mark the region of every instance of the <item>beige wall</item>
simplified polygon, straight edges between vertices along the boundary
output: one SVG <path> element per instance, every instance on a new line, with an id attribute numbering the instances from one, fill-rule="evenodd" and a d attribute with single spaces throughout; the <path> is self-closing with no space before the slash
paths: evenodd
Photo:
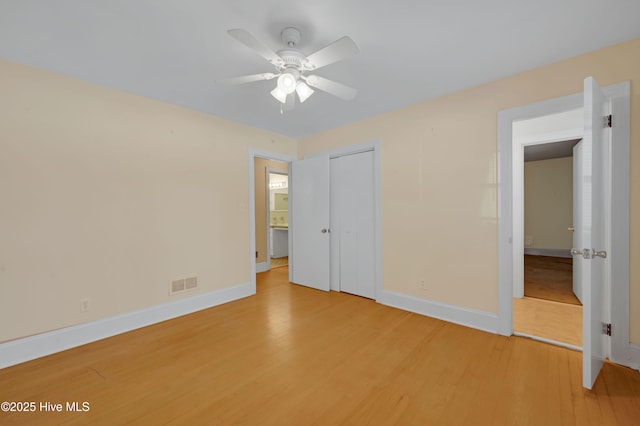
<path id="1" fill-rule="evenodd" d="M 255 208 L 256 250 L 258 254 L 256 261 L 258 263 L 266 262 L 268 253 L 266 231 L 267 233 L 266 215 L 267 197 L 266 186 L 266 168 L 273 168 L 287 170 L 288 166 L 287 163 L 260 158 L 256 158 L 254 162 L 255 204 Z"/>
<path id="2" fill-rule="evenodd" d="M 170 301 L 167 289 L 169 280 L 198 274 L 203 292 L 249 282 L 247 154 L 249 147 L 292 155 L 304 155 L 364 141 L 382 141 L 383 285 L 387 290 L 490 312 L 497 312 L 497 111 L 582 91 L 582 80 L 591 74 L 603 85 L 632 80 L 631 133 L 631 340 L 640 344 L 640 264 L 634 261 L 640 252 L 640 41 L 639 39 L 382 115 L 304 139 L 298 142 L 203 114 L 0 60 L 0 305 L 0 341 L 106 317 Z M 79 299 L 91 297 L 92 310 L 79 313 Z M 419 289 L 421 279 L 427 279 L 427 290 Z"/>
<path id="3" fill-rule="evenodd" d="M 631 260 L 631 340 L 640 344 L 640 263 L 632 261 L 640 256 L 640 101 L 640 39 L 628 42 L 462 91 L 454 94 L 374 117 L 304 139 L 299 144 L 299 154 L 303 155 L 370 140 L 380 140 L 382 147 L 383 288 L 402 293 L 490 312 L 497 312 L 498 300 L 497 273 L 498 269 L 497 218 L 497 113 L 501 110 L 580 92 L 585 77 L 594 76 L 602 86 L 631 80 Z M 419 280 L 422 276 L 427 279 L 428 290 L 419 289 Z"/>
<path id="4" fill-rule="evenodd" d="M 45 331 L 107 317 L 175 300 L 183 296 L 168 296 L 169 281 L 198 275 L 202 293 L 249 282 L 248 147 L 291 155 L 297 154 L 296 140 L 236 124 L 215 117 L 5 61 L 0 63 L 0 342 Z M 91 298 L 91 311 L 80 313 L 81 298 Z"/>
<path id="5" fill-rule="evenodd" d="M 566 229 L 573 226 L 573 157 L 568 157 L 539 161 L 524 162 L 524 225 L 525 247 L 544 249 L 568 249 L 572 248 L 573 234 Z M 534 244 L 526 245 L 527 236 L 531 236 Z"/>

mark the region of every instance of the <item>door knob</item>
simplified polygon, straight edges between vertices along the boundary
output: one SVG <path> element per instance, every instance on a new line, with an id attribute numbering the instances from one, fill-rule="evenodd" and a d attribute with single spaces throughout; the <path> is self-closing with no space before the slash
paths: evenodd
<path id="1" fill-rule="evenodd" d="M 573 227 L 568 227 L 568 229 L 567 227 L 568 231 L 574 232 L 575 230 L 575 228 Z"/>
<path id="2" fill-rule="evenodd" d="M 321 231 L 321 233 L 326 233 L 329 231 L 325 228 L 324 227 Z"/>
<path id="3" fill-rule="evenodd" d="M 591 250 L 589 249 L 583 249 L 583 250 L 572 248 L 570 253 L 575 256 L 576 255 L 582 255 L 584 259 L 591 259 Z"/>
<path id="4" fill-rule="evenodd" d="M 593 248 L 592 253 L 593 257 L 597 257 L 606 258 L 607 256 L 607 252 L 605 251 L 597 251 L 594 249 Z"/>

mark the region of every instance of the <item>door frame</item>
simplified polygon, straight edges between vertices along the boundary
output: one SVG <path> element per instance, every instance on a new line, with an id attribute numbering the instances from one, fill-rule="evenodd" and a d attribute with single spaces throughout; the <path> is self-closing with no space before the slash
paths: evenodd
<path id="1" fill-rule="evenodd" d="M 290 155 L 254 149 L 250 148 L 248 154 L 248 162 L 249 214 L 249 260 L 250 282 L 250 288 L 251 294 L 256 294 L 256 259 L 255 255 L 256 247 L 256 243 L 255 200 L 255 159 L 260 158 L 279 161 L 289 163 L 298 159 Z M 290 238 L 289 240 L 289 250 L 291 247 Z"/>
<path id="2" fill-rule="evenodd" d="M 610 201 L 608 211 L 608 218 L 611 240 L 609 245 L 611 264 L 607 272 L 611 283 L 610 300 L 607 309 L 611 314 L 613 333 L 609 358 L 614 362 L 636 368 L 640 365 L 640 346 L 631 344 L 629 340 L 629 200 L 630 177 L 629 172 L 630 112 L 630 84 L 629 81 L 603 87 L 603 91 L 610 100 L 614 123 L 612 130 L 611 156 Z M 583 107 L 583 93 L 579 93 L 501 111 L 498 114 L 498 281 L 498 334 L 509 336 L 513 334 L 513 260 L 519 243 L 523 243 L 523 235 L 519 235 L 514 227 L 514 188 L 514 176 L 523 167 L 523 163 L 514 161 L 513 149 L 512 126 L 513 122 L 562 112 Z"/>
<path id="3" fill-rule="evenodd" d="M 267 253 L 267 258 L 266 263 L 267 271 L 271 269 L 270 263 L 271 255 L 271 230 L 270 225 L 271 221 L 270 208 L 270 190 L 269 186 L 270 182 L 270 174 L 276 174 L 285 175 L 289 178 L 289 170 L 281 169 L 273 167 L 266 167 L 265 172 L 265 185 L 266 215 L 266 231 Z"/>
<path id="4" fill-rule="evenodd" d="M 325 157 L 329 161 L 334 158 L 366 152 L 372 151 L 374 156 L 374 234 L 375 287 L 375 295 L 374 300 L 379 300 L 383 294 L 382 263 L 382 227 L 381 214 L 382 210 L 381 195 L 381 143 L 377 140 L 369 141 L 337 148 L 327 151 L 305 155 L 305 159 L 310 158 Z"/>
<path id="5" fill-rule="evenodd" d="M 525 147 L 538 145 L 542 145 L 577 139 L 582 139 L 584 131 L 583 125 L 579 128 L 568 128 L 552 132 L 548 132 L 518 141 L 512 139 L 512 155 L 513 167 L 512 184 L 513 188 L 512 195 L 513 241 L 513 297 L 520 298 L 524 298 L 524 261 L 523 257 L 524 253 L 524 153 Z"/>

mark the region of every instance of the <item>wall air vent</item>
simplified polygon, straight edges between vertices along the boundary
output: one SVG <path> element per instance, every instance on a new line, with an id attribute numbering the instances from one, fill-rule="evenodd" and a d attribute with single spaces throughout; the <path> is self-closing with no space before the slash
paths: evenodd
<path id="1" fill-rule="evenodd" d="M 169 295 L 173 295 L 184 292 L 193 290 L 198 288 L 198 277 L 190 277 L 182 279 L 175 280 L 170 282 L 169 289 Z"/>

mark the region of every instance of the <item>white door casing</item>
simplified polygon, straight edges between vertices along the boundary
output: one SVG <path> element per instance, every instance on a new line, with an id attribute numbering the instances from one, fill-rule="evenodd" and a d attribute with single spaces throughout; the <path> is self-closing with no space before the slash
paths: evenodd
<path id="1" fill-rule="evenodd" d="M 289 216 L 291 241 L 290 254 L 290 279 L 294 283 L 325 291 L 330 291 L 330 257 L 329 194 L 329 162 L 328 158 L 319 157 L 291 162 L 289 197 L 290 205 Z"/>
<path id="2" fill-rule="evenodd" d="M 583 143 L 580 142 L 573 147 L 573 227 L 574 227 L 572 248 L 584 247 L 582 239 L 582 232 L 574 230 L 583 229 L 582 209 L 583 197 L 582 184 L 583 170 L 582 166 L 583 162 Z M 579 256 L 573 258 L 572 283 L 572 290 L 581 303 L 583 303 L 583 279 L 582 264 L 584 260 Z"/>

